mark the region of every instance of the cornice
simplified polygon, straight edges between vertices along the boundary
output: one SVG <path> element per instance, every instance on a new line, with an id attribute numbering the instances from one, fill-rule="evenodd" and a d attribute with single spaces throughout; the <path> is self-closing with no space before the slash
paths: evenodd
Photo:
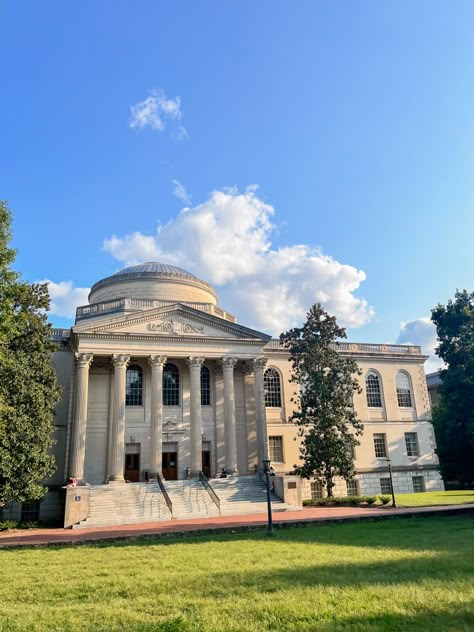
<path id="1" fill-rule="evenodd" d="M 195 343 L 220 344 L 220 345 L 228 343 L 246 345 L 261 346 L 263 341 L 256 339 L 208 337 L 185 336 L 187 337 L 173 336 L 168 336 L 148 334 L 124 334 L 108 333 L 86 332 L 74 332 L 73 339 L 76 347 L 80 339 L 114 340 L 131 342 L 136 341 L 142 341 L 158 343 L 160 342 L 175 343 Z"/>
<path id="2" fill-rule="evenodd" d="M 112 336 L 111 330 L 130 325 L 145 323 L 161 318 L 171 317 L 173 315 L 178 315 L 189 318 L 193 320 L 225 332 L 231 333 L 242 339 L 250 340 L 247 336 L 256 339 L 261 343 L 267 343 L 270 338 L 267 334 L 264 334 L 235 323 L 230 322 L 179 303 L 175 303 L 172 307 L 168 306 L 140 312 L 130 316 L 117 318 L 107 323 L 86 327 L 82 325 L 76 325 L 73 329 L 73 334 L 88 334 L 106 332 Z M 128 333 L 122 335 L 135 337 L 143 334 Z M 186 340 L 191 338 L 185 337 Z M 160 335 L 160 339 L 164 338 Z M 151 336 L 155 338 L 158 336 Z"/>

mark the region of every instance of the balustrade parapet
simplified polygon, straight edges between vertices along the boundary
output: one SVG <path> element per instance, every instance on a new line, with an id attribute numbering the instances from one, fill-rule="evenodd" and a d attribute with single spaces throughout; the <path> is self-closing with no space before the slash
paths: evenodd
<path id="1" fill-rule="evenodd" d="M 385 344 L 367 343 L 359 343 L 341 342 L 330 346 L 337 350 L 343 352 L 364 354 L 369 353 L 418 355 L 422 355 L 420 346 L 412 345 Z M 285 346 L 281 343 L 279 339 L 273 339 L 265 345 L 265 349 L 286 351 Z"/>

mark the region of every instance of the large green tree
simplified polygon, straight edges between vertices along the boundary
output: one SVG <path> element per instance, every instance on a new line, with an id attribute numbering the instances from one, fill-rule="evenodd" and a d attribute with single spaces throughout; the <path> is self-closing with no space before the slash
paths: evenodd
<path id="1" fill-rule="evenodd" d="M 432 320 L 436 326 L 439 343 L 435 353 L 448 365 L 446 369 L 440 371 L 441 383 L 439 390 L 440 400 L 433 412 L 433 421 L 437 438 L 438 452 L 443 473 L 447 480 L 458 480 L 464 483 L 474 483 L 474 292 L 462 291 L 457 290 L 454 300 L 449 300 L 447 305 L 438 304 L 432 311 Z"/>
<path id="2" fill-rule="evenodd" d="M 293 370 L 291 380 L 299 386 L 292 400 L 296 403 L 295 410 L 289 420 L 297 425 L 299 435 L 302 439 L 300 452 L 302 464 L 295 465 L 296 471 L 306 478 L 316 478 L 326 487 L 328 495 L 332 495 L 335 475 L 349 480 L 355 475 L 353 453 L 354 447 L 360 444 L 356 437 L 363 433 L 363 426 L 357 417 L 353 404 L 353 395 L 361 391 L 357 377 L 360 373 L 355 360 L 342 356 L 338 349 L 338 340 L 346 338 L 346 330 L 338 325 L 335 317 L 330 316 L 318 303 L 309 310 L 306 321 L 301 328 L 294 328 L 280 335 L 280 340 L 289 352 Z"/>
<path id="3" fill-rule="evenodd" d="M 54 409 L 60 394 L 51 360 L 52 346 L 50 339 L 51 330 L 46 315 L 50 303 L 47 286 L 43 284 L 30 284 L 22 280 L 19 274 L 11 269 L 16 253 L 10 246 L 11 234 L 11 213 L 6 203 L 0 201 L 0 509 L 9 503 L 42 498 L 47 489 L 39 482 L 52 474 L 55 468 L 54 458 L 49 454 L 52 438 Z"/>

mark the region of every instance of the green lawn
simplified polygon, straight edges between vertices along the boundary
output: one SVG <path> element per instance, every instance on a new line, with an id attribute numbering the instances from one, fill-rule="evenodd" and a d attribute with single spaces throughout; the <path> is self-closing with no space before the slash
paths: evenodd
<path id="1" fill-rule="evenodd" d="M 226 632 L 297 631 L 356 632 L 428 630 L 432 632 L 472 631 L 474 627 L 474 520 L 470 517 L 429 517 L 281 530 L 271 539 L 263 533 L 194 538 L 190 540 L 148 541 L 42 549 L 0 551 L 0 630 L 106 631 Z"/>
<path id="2" fill-rule="evenodd" d="M 402 507 L 435 506 L 433 505 L 453 505 L 473 503 L 474 505 L 474 490 L 457 490 L 455 491 L 445 491 L 402 494 L 397 494 L 396 499 L 398 505 Z"/>

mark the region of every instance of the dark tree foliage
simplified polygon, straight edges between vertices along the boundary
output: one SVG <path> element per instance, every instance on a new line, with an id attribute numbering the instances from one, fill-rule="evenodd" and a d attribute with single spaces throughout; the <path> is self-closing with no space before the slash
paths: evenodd
<path id="1" fill-rule="evenodd" d="M 47 489 L 39 482 L 51 475 L 55 470 L 54 458 L 47 453 L 52 444 L 53 419 L 54 409 L 60 394 L 51 360 L 52 345 L 49 341 L 50 331 L 46 314 L 50 302 L 47 287 L 43 284 L 30 284 L 21 280 L 20 275 L 11 269 L 16 253 L 9 245 L 11 237 L 11 213 L 6 203 L 0 201 L 0 509 L 9 503 L 42 498 Z"/>
<path id="2" fill-rule="evenodd" d="M 474 293 L 457 290 L 454 300 L 449 300 L 446 306 L 439 304 L 432 310 L 432 320 L 436 326 L 439 344 L 435 352 L 447 364 L 447 368 L 440 371 L 442 383 L 439 389 L 440 400 L 433 412 L 433 422 L 436 434 L 441 467 L 444 477 L 451 481 L 457 480 L 463 483 L 474 483 Z"/>
<path id="3" fill-rule="evenodd" d="M 337 325 L 335 317 L 329 316 L 319 303 L 311 307 L 304 325 L 281 334 L 280 340 L 289 352 L 293 370 L 291 380 L 300 386 L 292 401 L 298 405 L 289 420 L 299 426 L 298 435 L 302 437 L 301 456 L 302 464 L 294 466 L 296 471 L 305 478 L 315 478 L 327 487 L 328 496 L 332 496 L 333 480 L 336 475 L 349 480 L 355 475 L 353 456 L 353 450 L 359 443 L 356 437 L 363 433 L 363 425 L 357 418 L 353 405 L 353 394 L 361 392 L 357 376 L 361 374 L 354 359 L 342 356 L 337 350 L 338 339 L 346 338 L 345 329 Z"/>

